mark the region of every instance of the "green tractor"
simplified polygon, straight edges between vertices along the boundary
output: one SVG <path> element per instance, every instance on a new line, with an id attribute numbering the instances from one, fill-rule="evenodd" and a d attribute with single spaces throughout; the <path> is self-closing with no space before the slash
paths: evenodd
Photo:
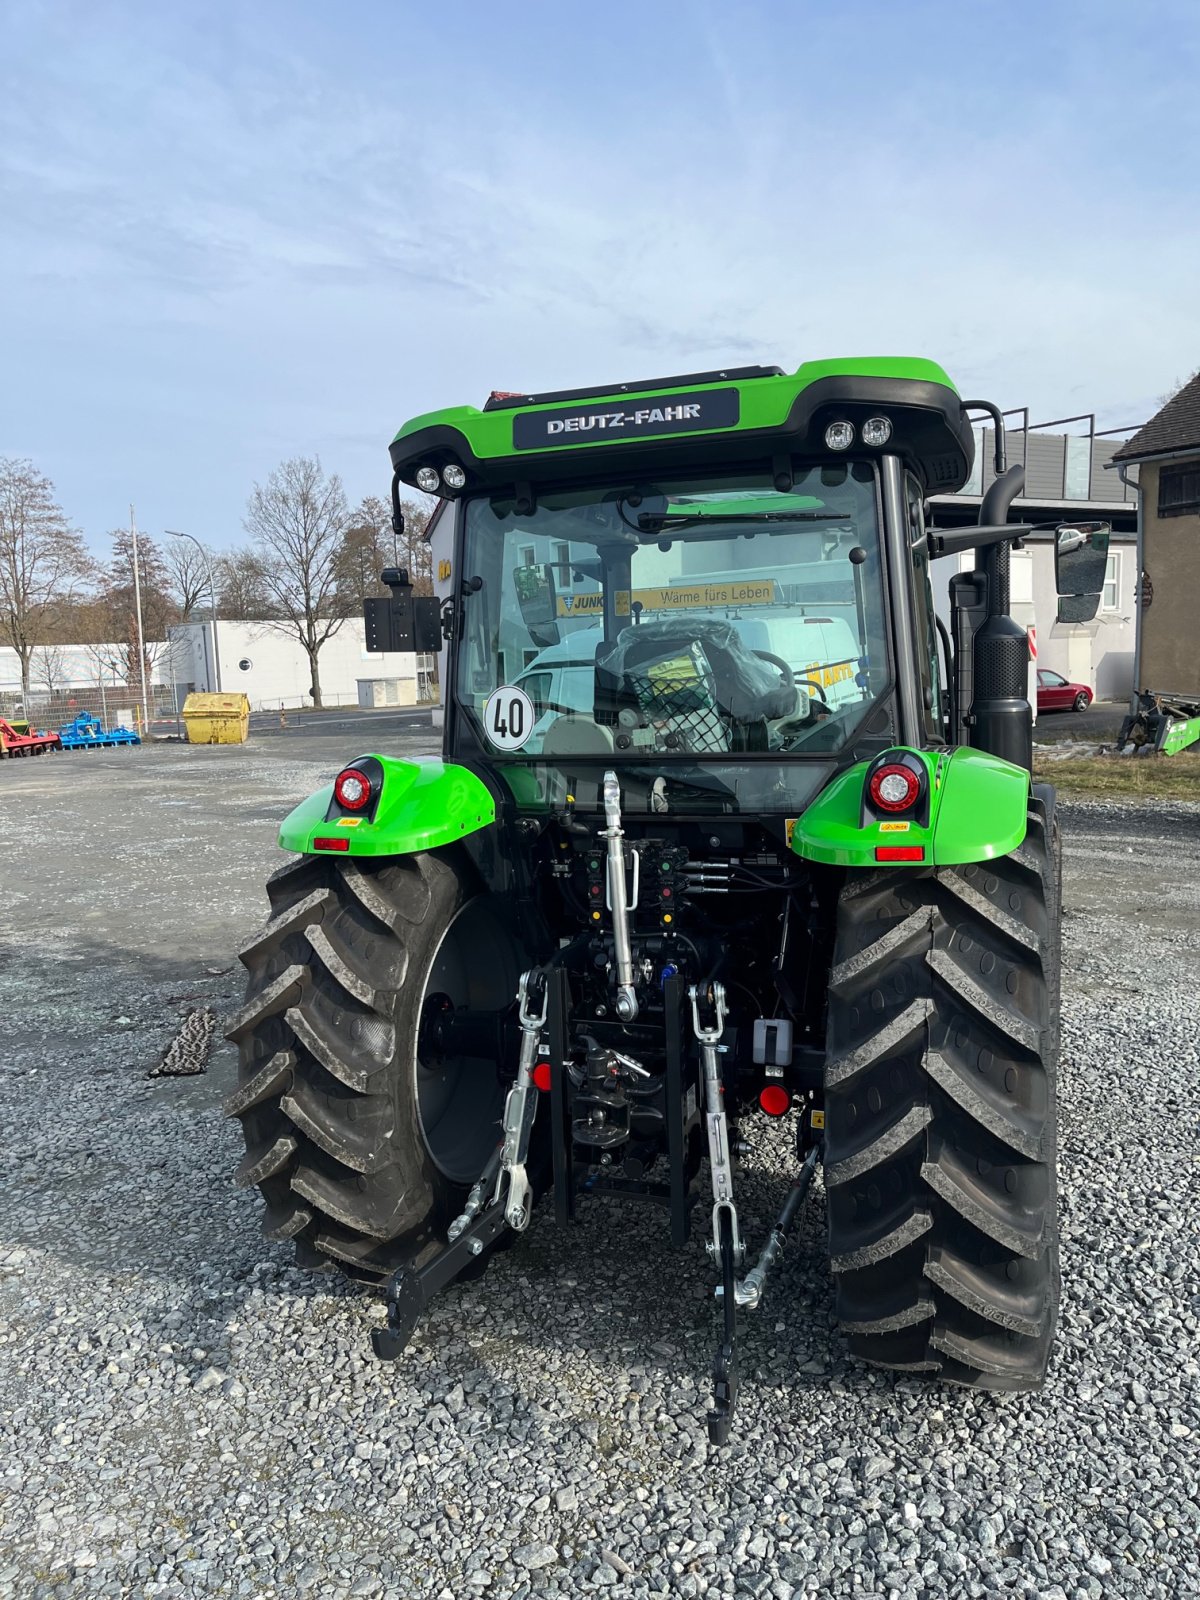
<path id="1" fill-rule="evenodd" d="M 1008 616 L 1009 543 L 1029 530 L 1005 521 L 1024 469 L 1005 470 L 1001 416 L 990 403 L 963 402 L 943 370 L 927 360 L 868 359 L 733 369 L 560 393 L 508 396 L 415 418 L 392 442 L 394 516 L 404 484 L 441 497 L 432 532 L 438 592 L 417 596 L 403 571 L 384 572 L 390 598 L 366 603 L 369 647 L 443 652 L 444 757 L 359 756 L 284 821 L 278 842 L 293 856 L 269 881 L 270 921 L 243 954 L 249 989 L 229 1035 L 240 1046 L 240 1084 L 228 1103 L 248 1145 L 237 1181 L 261 1189 L 268 1237 L 293 1240 L 301 1265 L 336 1267 L 387 1292 L 388 1322 L 372 1334 L 380 1357 L 399 1356 L 432 1295 L 513 1242 L 542 1202 L 561 1224 L 611 1196 L 657 1204 L 673 1246 L 705 1234 L 721 1310 L 709 1435 L 726 1440 L 737 1394 L 737 1317 L 758 1306 L 819 1162 L 822 1166 L 836 1307 L 852 1352 L 869 1363 L 993 1390 L 1036 1389 L 1046 1372 L 1059 1298 L 1055 1160 L 1061 857 L 1053 789 L 1032 782 L 1027 636 Z M 766 1240 L 747 1239 L 739 1222 L 738 1169 L 750 1123 L 790 1119 L 795 1171 Z M 932 532 L 926 497 L 962 487 L 974 462 L 973 411 L 995 419 L 996 475 L 972 529 Z M 935 614 L 930 561 L 972 548 L 976 569 L 951 578 L 948 628 Z M 1059 583 L 1081 601 L 1078 575 Z"/>

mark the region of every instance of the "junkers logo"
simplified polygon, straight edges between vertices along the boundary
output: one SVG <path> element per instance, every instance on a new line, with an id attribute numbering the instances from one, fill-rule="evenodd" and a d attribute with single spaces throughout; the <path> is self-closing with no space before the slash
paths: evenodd
<path id="1" fill-rule="evenodd" d="M 655 436 L 734 426 L 739 421 L 739 393 L 736 387 L 681 395 L 664 395 L 632 402 L 624 409 L 612 402 L 516 413 L 513 423 L 513 444 L 515 449 L 545 449 L 587 442 L 651 435 Z"/>

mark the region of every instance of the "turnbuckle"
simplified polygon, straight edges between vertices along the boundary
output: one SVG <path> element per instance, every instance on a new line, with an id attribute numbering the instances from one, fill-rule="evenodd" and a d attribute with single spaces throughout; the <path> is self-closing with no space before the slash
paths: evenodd
<path id="1" fill-rule="evenodd" d="M 740 1234 L 734 1196 L 733 1170 L 719 1059 L 726 1018 L 725 990 L 719 982 L 713 982 L 704 993 L 697 984 L 689 987 L 694 1034 L 700 1047 L 704 1080 L 706 1123 L 713 1197 L 713 1238 L 707 1250 L 713 1259 L 720 1260 L 723 1254 L 721 1212 L 728 1212 L 735 1266 L 740 1270 L 746 1254 Z M 709 1025 L 702 1023 L 700 1009 L 702 999 L 711 1006 L 715 1020 Z"/>
<path id="2" fill-rule="evenodd" d="M 521 974 L 517 995 L 521 1041 L 517 1077 L 506 1098 L 503 1120 L 503 1139 L 493 1201 L 499 1201 L 506 1176 L 508 1183 L 505 1205 L 505 1220 L 517 1232 L 527 1229 L 532 1209 L 532 1189 L 526 1170 L 530 1133 L 536 1112 L 538 1090 L 533 1080 L 533 1070 L 548 1012 L 549 988 L 544 970 L 534 968 Z"/>
<path id="3" fill-rule="evenodd" d="M 602 792 L 606 826 L 598 835 L 607 842 L 606 872 L 608 904 L 611 914 L 617 980 L 616 1013 L 619 1020 L 627 1025 L 637 1019 L 639 1008 L 634 986 L 633 960 L 629 921 L 630 904 L 626 879 L 625 843 L 621 817 L 619 781 L 615 772 L 607 771 L 603 775 Z M 637 903 L 637 883 L 638 855 L 634 852 L 635 879 L 633 905 Z"/>

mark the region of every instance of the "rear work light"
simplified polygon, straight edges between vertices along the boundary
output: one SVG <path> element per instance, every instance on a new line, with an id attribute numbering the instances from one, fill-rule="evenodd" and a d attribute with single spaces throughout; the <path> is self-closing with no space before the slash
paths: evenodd
<path id="1" fill-rule="evenodd" d="M 314 838 L 312 847 L 316 850 L 337 851 L 345 852 L 350 850 L 350 839 L 346 836 L 323 836 Z"/>
<path id="2" fill-rule="evenodd" d="M 876 846 L 874 854 L 877 862 L 922 862 L 925 858 L 925 850 L 923 846 Z"/>
<path id="3" fill-rule="evenodd" d="M 366 774 L 353 766 L 339 773 L 334 783 L 334 796 L 340 806 L 352 811 L 360 811 L 367 806 L 371 798 L 371 782 Z"/>
<path id="4" fill-rule="evenodd" d="M 887 812 L 898 812 L 910 809 L 916 802 L 920 793 L 920 782 L 917 773 L 907 766 L 895 763 L 881 766 L 871 776 L 868 787 L 869 796 L 873 805 Z"/>

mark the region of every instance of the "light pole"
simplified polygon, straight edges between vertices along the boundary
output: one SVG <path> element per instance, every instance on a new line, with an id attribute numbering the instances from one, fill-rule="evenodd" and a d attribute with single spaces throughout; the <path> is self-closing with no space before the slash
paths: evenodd
<path id="1" fill-rule="evenodd" d="M 187 539 L 194 544 L 200 553 L 206 569 L 210 600 L 215 691 L 220 693 L 221 687 L 215 595 L 211 562 L 207 553 L 200 541 L 190 534 L 176 530 L 165 530 L 168 536 Z"/>
<path id="2" fill-rule="evenodd" d="M 140 566 L 137 531 L 134 507 L 130 504 L 130 524 L 132 547 L 137 640 L 139 656 L 143 725 L 141 731 L 146 739 L 150 739 L 150 726 L 146 668 L 146 657 L 141 599 Z"/>

